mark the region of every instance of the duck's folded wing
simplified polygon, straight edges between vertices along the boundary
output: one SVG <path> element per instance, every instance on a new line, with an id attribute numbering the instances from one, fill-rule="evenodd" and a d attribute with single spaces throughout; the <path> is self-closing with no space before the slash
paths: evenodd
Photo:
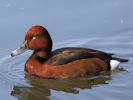
<path id="1" fill-rule="evenodd" d="M 66 48 L 64 49 L 60 49 L 56 50 L 48 61 L 48 64 L 53 65 L 61 65 L 69 63 L 77 60 L 89 58 L 98 58 L 102 60 L 107 63 L 109 63 L 109 61 L 111 58 L 110 54 L 95 50 L 91 49 L 86 49 L 82 48 L 78 49 L 80 48 Z"/>

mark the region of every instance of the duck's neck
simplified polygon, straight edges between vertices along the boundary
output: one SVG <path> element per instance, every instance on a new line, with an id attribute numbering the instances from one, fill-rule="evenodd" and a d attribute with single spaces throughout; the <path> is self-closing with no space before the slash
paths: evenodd
<path id="1" fill-rule="evenodd" d="M 51 51 L 48 52 L 44 51 L 37 51 L 39 52 L 35 51 L 33 53 L 27 61 L 25 65 L 27 64 L 32 66 L 36 67 L 36 65 L 40 65 L 45 63 L 51 56 Z"/>
<path id="2" fill-rule="evenodd" d="M 51 52 L 41 51 L 37 52 L 33 52 L 33 53 L 29 59 L 27 61 L 25 65 L 25 71 L 31 73 L 32 74 L 36 74 L 36 73 L 38 70 L 41 74 L 41 69 L 45 67 L 43 66 L 46 61 L 50 58 L 51 54 Z"/>
<path id="3" fill-rule="evenodd" d="M 50 58 L 51 54 L 51 50 L 42 50 L 38 51 L 34 51 L 33 55 L 38 59 L 40 58 L 41 59 L 46 59 Z"/>

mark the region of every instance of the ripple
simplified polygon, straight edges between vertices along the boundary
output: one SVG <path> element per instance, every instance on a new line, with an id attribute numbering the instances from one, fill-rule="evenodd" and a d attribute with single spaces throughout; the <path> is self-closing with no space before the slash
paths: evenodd
<path id="1" fill-rule="evenodd" d="M 12 58 L 8 55 L 0 58 L 1 62 L 0 63 L 0 81 L 1 79 L 3 83 L 9 83 L 13 85 L 13 89 L 11 93 L 11 95 L 15 96 L 19 95 L 20 96 L 27 96 L 24 94 L 27 94 L 32 97 L 37 98 L 44 98 L 48 98 L 52 100 L 59 99 L 63 100 L 67 100 L 72 98 L 78 100 L 82 98 L 85 100 L 91 99 L 96 100 L 110 100 L 114 99 L 121 100 L 123 97 L 123 100 L 129 98 L 129 99 L 133 97 L 132 95 L 133 91 L 132 92 L 133 86 L 133 77 L 132 79 L 133 73 L 133 67 L 131 66 L 133 63 L 131 43 L 128 44 L 128 45 L 121 42 L 117 42 L 117 38 L 113 39 L 112 38 L 113 42 L 108 41 L 107 43 L 104 39 L 101 43 L 101 39 L 99 38 L 90 38 L 92 39 L 86 38 L 80 38 L 78 39 L 74 39 L 63 42 L 57 43 L 55 43 L 54 48 L 57 48 L 65 46 L 77 46 L 94 48 L 98 48 L 105 51 L 111 51 L 121 57 L 125 58 L 129 58 L 131 60 L 127 63 L 123 64 L 121 64 L 120 68 L 122 68 L 127 71 L 116 70 L 104 75 L 100 75 L 95 77 L 86 77 L 78 79 L 62 80 L 54 80 L 44 79 L 32 76 L 27 76 L 24 71 L 24 65 L 26 61 L 29 56 L 29 52 L 24 54 L 23 55 L 18 57 Z M 124 44 L 125 48 L 121 48 Z M 122 52 L 125 51 L 127 52 Z"/>
<path id="2" fill-rule="evenodd" d="M 24 78 L 24 70 L 23 69 L 25 60 L 24 60 L 20 58 L 11 58 L 10 55 L 6 55 L 8 56 L 5 56 L 0 59 L 1 60 L 0 67 L 0 71 L 1 69 L 0 74 L 1 81 L 2 80 L 5 82 L 12 84 L 27 85 Z"/>

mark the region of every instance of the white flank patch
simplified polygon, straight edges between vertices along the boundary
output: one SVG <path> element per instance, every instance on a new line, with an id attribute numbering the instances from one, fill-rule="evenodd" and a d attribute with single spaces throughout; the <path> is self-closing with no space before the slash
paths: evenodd
<path id="1" fill-rule="evenodd" d="M 111 60 L 110 62 L 111 70 L 113 70 L 117 68 L 119 66 L 120 62 L 121 61 L 115 60 Z"/>

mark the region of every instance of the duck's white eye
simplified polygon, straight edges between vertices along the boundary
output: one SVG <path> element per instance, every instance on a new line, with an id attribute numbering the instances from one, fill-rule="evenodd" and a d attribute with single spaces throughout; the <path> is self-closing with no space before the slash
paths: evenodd
<path id="1" fill-rule="evenodd" d="M 38 38 L 35 36 L 31 38 L 34 40 Z"/>

